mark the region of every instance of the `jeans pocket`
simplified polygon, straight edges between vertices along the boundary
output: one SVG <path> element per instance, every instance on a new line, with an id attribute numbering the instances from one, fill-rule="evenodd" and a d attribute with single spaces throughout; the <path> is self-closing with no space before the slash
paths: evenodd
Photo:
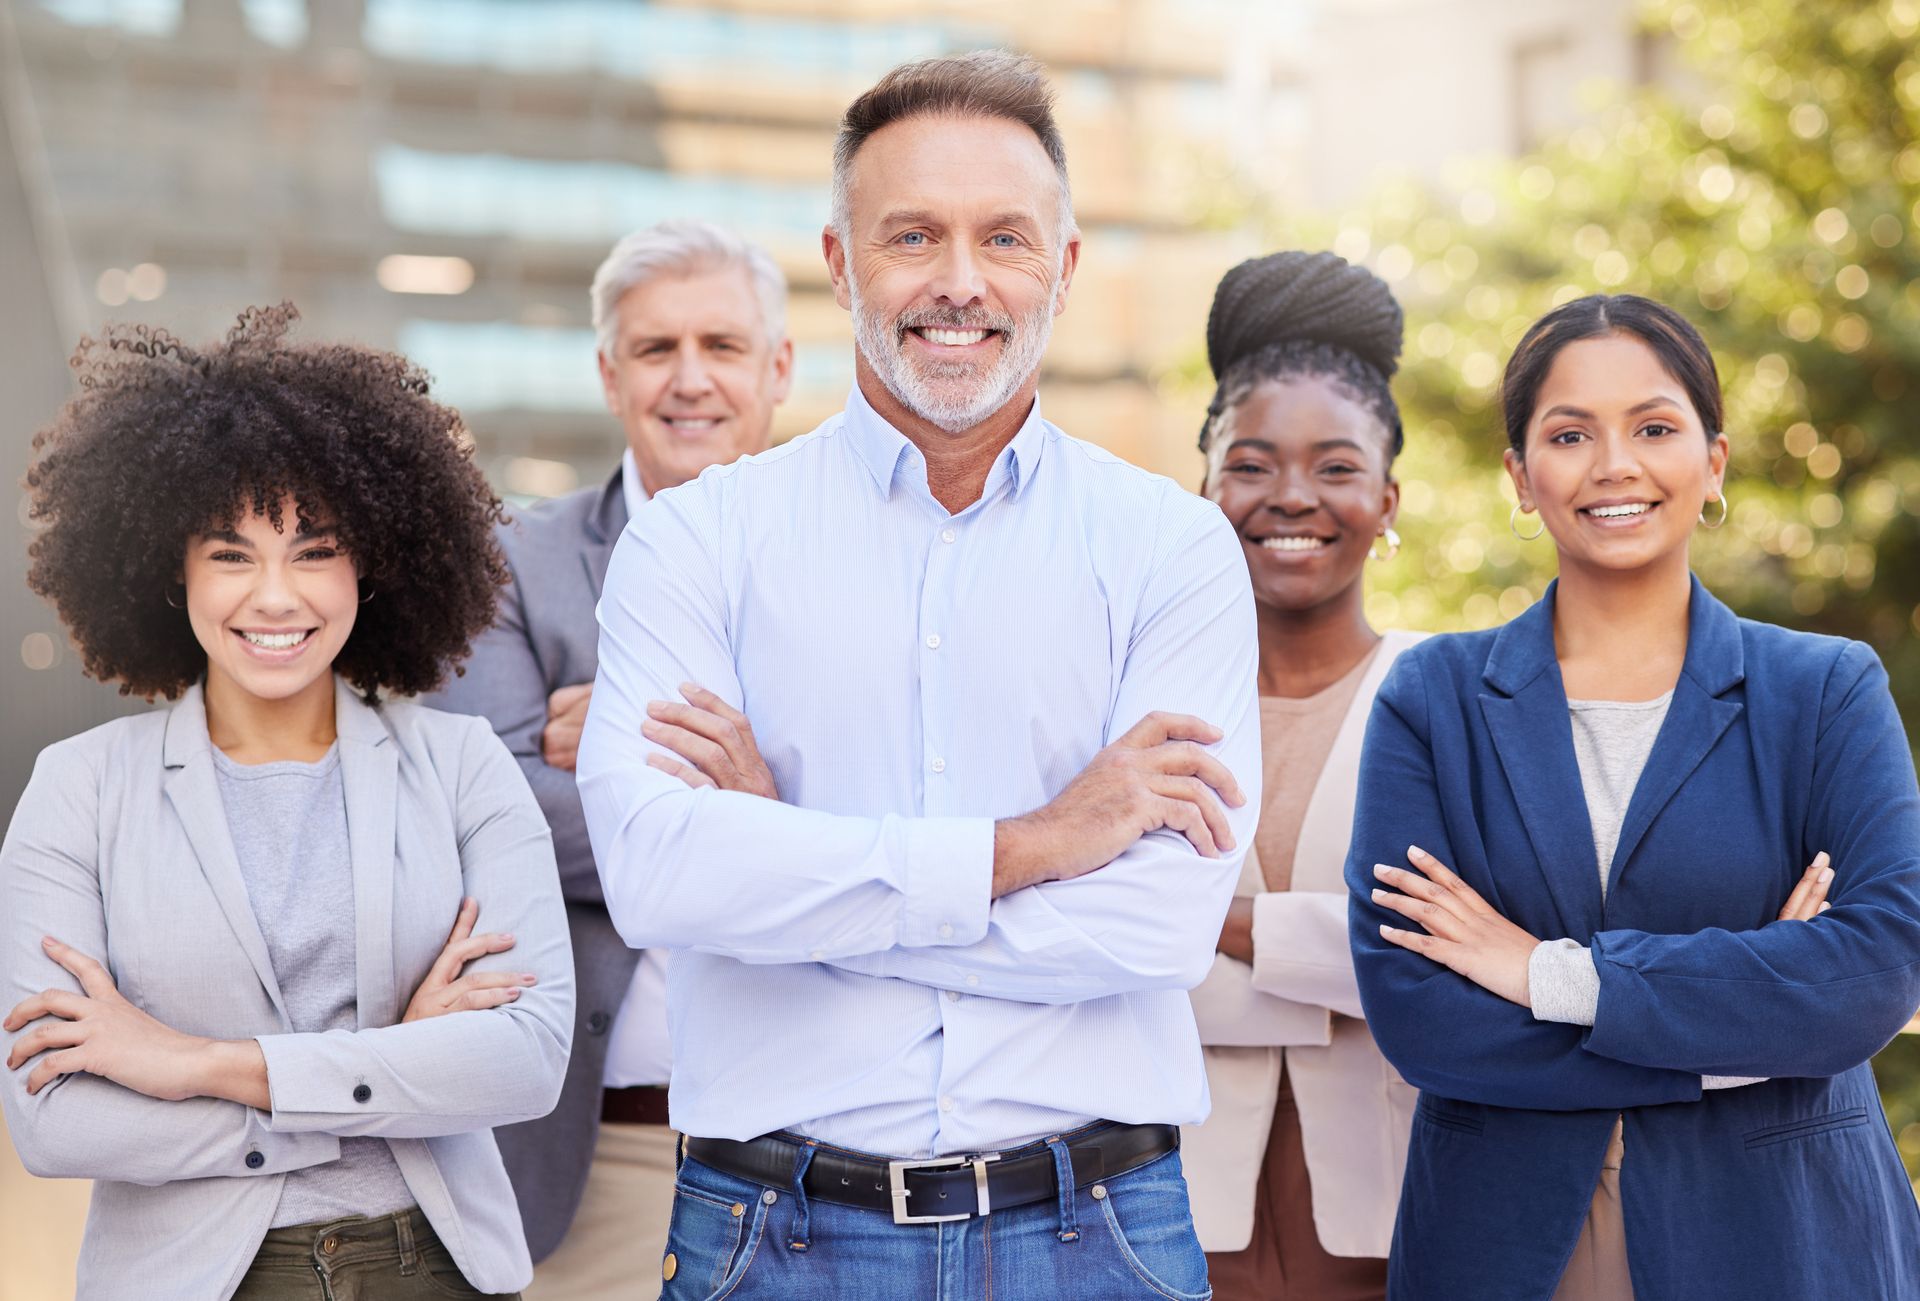
<path id="1" fill-rule="evenodd" d="M 690 1186 L 684 1179 L 676 1183 L 663 1268 L 662 1301 L 709 1301 L 736 1286 L 757 1247 L 764 1229 L 767 1207 L 757 1195 L 743 1195 L 732 1201 L 723 1193 Z"/>
<path id="2" fill-rule="evenodd" d="M 1745 1136 L 1745 1145 L 1749 1150 L 1803 1139 L 1840 1130 L 1866 1125 L 1869 1119 L 1867 1110 L 1862 1107 L 1834 1112 L 1750 1131 Z"/>
<path id="3" fill-rule="evenodd" d="M 1193 1226 L 1190 1206 L 1177 1152 L 1098 1187 L 1106 1195 L 1096 1198 L 1116 1249 L 1139 1280 L 1156 1295 L 1179 1301 L 1207 1301 L 1212 1295 L 1205 1256 Z"/>

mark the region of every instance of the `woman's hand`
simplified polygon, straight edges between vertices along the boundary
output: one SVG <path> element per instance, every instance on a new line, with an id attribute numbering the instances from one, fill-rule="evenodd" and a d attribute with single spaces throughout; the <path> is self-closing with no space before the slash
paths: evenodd
<path id="1" fill-rule="evenodd" d="M 473 934 L 479 911 L 477 900 L 470 898 L 463 899 L 447 942 L 409 1003 L 401 1020 L 405 1023 L 464 1010 L 482 1010 L 501 1006 L 519 998 L 522 989 L 537 983 L 532 973 L 488 972 L 461 973 L 465 965 L 479 957 L 512 949 L 515 942 L 511 935 L 502 933 Z"/>
<path id="2" fill-rule="evenodd" d="M 1441 964 L 1503 998 L 1530 1009 L 1529 959 L 1540 941 L 1496 912 L 1482 897 L 1442 863 L 1422 849 L 1411 846 L 1407 856 L 1418 872 L 1377 864 L 1373 872 L 1378 880 L 1400 892 L 1374 888 L 1371 900 L 1418 923 L 1426 933 L 1381 926 L 1383 938 Z"/>
<path id="3" fill-rule="evenodd" d="M 1825 899 L 1834 875 L 1827 852 L 1823 851 L 1816 855 L 1777 916 L 1780 921 L 1811 920 L 1832 906 Z"/>
<path id="4" fill-rule="evenodd" d="M 642 735 L 687 760 L 684 765 L 657 754 L 649 754 L 646 763 L 695 787 L 709 786 L 780 800 L 775 780 L 759 753 L 748 718 L 717 695 L 690 682 L 679 687 L 687 703 L 654 701 L 648 703 L 649 721 L 642 724 Z"/>
<path id="5" fill-rule="evenodd" d="M 104 1078 L 149 1097 L 170 1102 L 200 1096 L 226 1098 L 265 1108 L 267 1104 L 265 1061 L 253 1040 L 221 1041 L 185 1034 L 158 1021 L 122 996 L 106 968 L 98 961 L 49 936 L 41 941 L 45 953 L 79 981 L 83 992 L 49 989 L 20 1002 L 0 1024 L 10 1033 L 37 1020 L 41 1021 L 14 1042 L 6 1063 L 13 1071 L 39 1056 L 25 1083 L 29 1094 L 35 1094 L 62 1075 L 83 1072 Z"/>

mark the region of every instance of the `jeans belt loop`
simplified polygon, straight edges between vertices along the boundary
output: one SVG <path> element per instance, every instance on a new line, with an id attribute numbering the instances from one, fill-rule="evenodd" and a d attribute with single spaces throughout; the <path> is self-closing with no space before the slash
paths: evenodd
<path id="1" fill-rule="evenodd" d="M 1048 1138 L 1046 1145 L 1053 1157 L 1055 1166 L 1060 1225 L 1057 1235 L 1062 1244 L 1079 1239 L 1076 1214 L 1076 1190 L 1071 1155 L 1065 1142 L 1059 1136 Z"/>
<path id="2" fill-rule="evenodd" d="M 412 1212 L 403 1210 L 394 1216 L 399 1252 L 399 1272 L 401 1276 L 410 1276 L 415 1273 L 419 1260 L 413 1233 Z"/>
<path id="3" fill-rule="evenodd" d="M 796 1152 L 792 1176 L 792 1190 L 795 1200 L 794 1218 L 789 1244 L 790 1250 L 804 1252 L 809 1249 L 810 1229 L 810 1208 L 804 1185 L 806 1174 L 818 1149 L 816 1141 L 809 1139 L 799 1146 Z"/>

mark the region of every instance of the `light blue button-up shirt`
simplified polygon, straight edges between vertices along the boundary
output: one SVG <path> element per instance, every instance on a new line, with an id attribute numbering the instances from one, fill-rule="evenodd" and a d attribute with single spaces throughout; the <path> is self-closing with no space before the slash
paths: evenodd
<path id="1" fill-rule="evenodd" d="M 1033 411 L 990 472 L 979 501 L 952 516 L 929 494 L 924 457 L 854 390 L 846 410 L 807 435 L 659 494 L 636 514 L 617 545 L 602 594 L 599 673 L 578 760 L 579 786 L 611 917 L 632 946 L 677 949 L 669 976 L 673 1124 L 694 1136 L 747 1138 L 785 1127 L 843 1146 L 900 1157 L 996 1150 L 1096 1119 L 1188 1124 L 1206 1116 L 1208 1096 L 1188 990 L 1204 978 L 1258 813 L 1260 776 L 1254 614 L 1245 562 L 1234 533 L 1214 505 L 1062 432 Z M 1053 799 L 1098 751 L 1153 710 L 1196 714 L 1225 730 L 1215 750 L 1248 798 L 1228 815 L 1238 849 L 1206 860 L 1175 832 L 1155 831 L 1099 871 L 991 898 L 994 820 L 1026 813 Z M 747 712 L 782 801 L 688 786 L 644 763 L 658 749 L 639 734 L 648 700 L 676 699 L 682 682 L 703 684 Z"/>

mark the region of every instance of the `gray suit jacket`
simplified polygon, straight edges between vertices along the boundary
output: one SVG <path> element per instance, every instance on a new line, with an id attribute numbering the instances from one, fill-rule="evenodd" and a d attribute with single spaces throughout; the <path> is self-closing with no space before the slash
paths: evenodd
<path id="1" fill-rule="evenodd" d="M 578 991 L 573 1053 L 559 1105 L 543 1119 L 502 1129 L 496 1136 L 519 1202 L 533 1259 L 538 1262 L 559 1246 L 579 1206 L 597 1137 L 609 1032 L 640 956 L 623 942 L 607 915 L 573 773 L 547 765 L 540 750 L 549 694 L 564 686 L 593 682 L 597 668 L 598 630 L 595 609 L 613 548 L 628 520 L 619 469 L 609 482 L 531 507 L 498 533 L 514 577 L 502 594 L 496 625 L 477 639 L 465 673 L 425 701 L 440 709 L 484 715 L 518 761 L 550 825 L 567 905 Z"/>
<path id="2" fill-rule="evenodd" d="M 570 955 L 547 828 L 507 752 L 482 724 L 399 700 L 372 709 L 339 683 L 336 714 L 354 886 L 359 1029 L 293 1034 L 228 831 L 198 686 L 169 708 L 115 720 L 44 750 L 0 850 L 0 1002 L 8 1006 L 46 987 L 79 988 L 39 947 L 50 934 L 106 962 L 124 996 L 173 1028 L 198 1036 L 259 1039 L 268 1062 L 271 1112 L 211 1098 L 157 1101 L 93 1075 L 68 1074 L 30 1098 L 23 1069 L 0 1080 L 9 1133 L 26 1167 L 37 1175 L 96 1179 L 78 1271 L 80 1297 L 228 1298 L 267 1232 L 286 1172 L 336 1159 L 342 1136 L 384 1136 L 416 1200 L 469 1280 L 487 1293 L 513 1291 L 529 1282 L 532 1267 L 491 1128 L 546 1113 L 558 1096 L 574 1012 Z M 480 900 L 482 927 L 514 933 L 517 946 L 476 965 L 535 974 L 539 983 L 500 1009 L 394 1024 L 442 947 L 463 894 Z"/>

